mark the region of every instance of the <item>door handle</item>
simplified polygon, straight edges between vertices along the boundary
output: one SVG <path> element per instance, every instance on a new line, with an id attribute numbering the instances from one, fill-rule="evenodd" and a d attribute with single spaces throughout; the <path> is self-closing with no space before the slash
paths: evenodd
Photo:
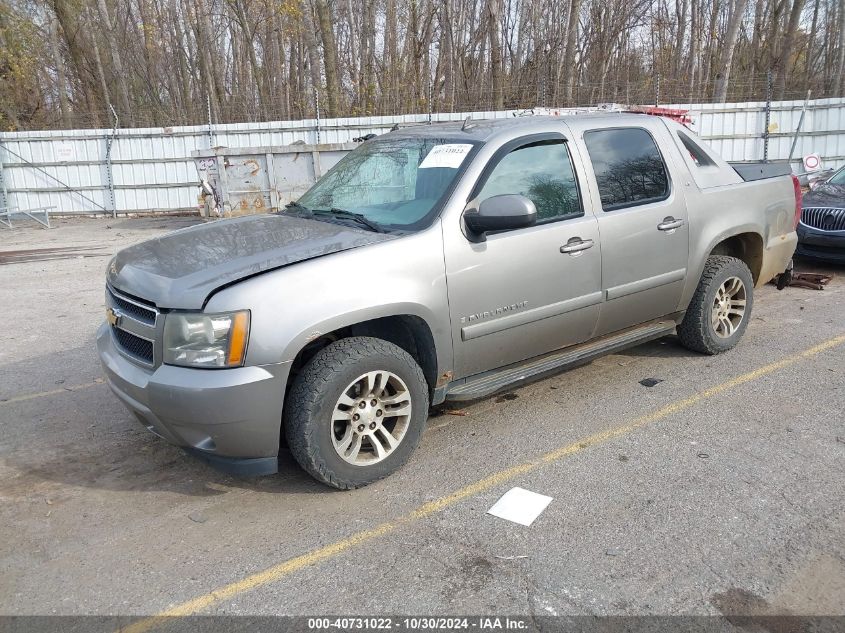
<path id="1" fill-rule="evenodd" d="M 684 225 L 685 221 L 682 219 L 676 219 L 671 216 L 667 216 L 661 223 L 657 225 L 658 230 L 663 231 L 672 231 Z"/>
<path id="2" fill-rule="evenodd" d="M 568 254 L 577 254 L 594 246 L 594 241 L 590 239 L 586 240 L 582 240 L 578 237 L 574 237 L 569 240 L 566 245 L 560 247 L 560 252 Z"/>

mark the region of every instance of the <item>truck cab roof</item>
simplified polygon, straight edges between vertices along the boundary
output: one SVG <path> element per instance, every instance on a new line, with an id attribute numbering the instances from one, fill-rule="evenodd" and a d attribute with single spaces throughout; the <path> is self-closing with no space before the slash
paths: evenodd
<path id="1" fill-rule="evenodd" d="M 555 116 L 526 116 L 503 119 L 467 119 L 464 123 L 453 122 L 416 125 L 399 129 L 388 134 L 405 137 L 428 137 L 443 138 L 466 137 L 468 141 L 485 143 L 500 137 L 511 137 L 522 134 L 529 134 L 538 130 L 548 131 L 556 123 L 563 122 L 574 131 L 597 128 L 627 126 L 648 127 L 655 124 L 657 117 L 645 114 L 613 113 L 588 113 L 582 114 Z M 672 121 L 665 121 L 669 125 L 683 127 Z"/>

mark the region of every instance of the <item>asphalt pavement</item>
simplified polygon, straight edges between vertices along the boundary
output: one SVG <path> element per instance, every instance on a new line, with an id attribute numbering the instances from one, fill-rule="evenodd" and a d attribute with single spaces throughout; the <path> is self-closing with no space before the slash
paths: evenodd
<path id="1" fill-rule="evenodd" d="M 0 254 L 0 302 L 5 320 L 0 359 L 0 570 L 0 614 L 114 614 L 469 615 L 698 615 L 730 613 L 845 615 L 845 270 L 799 262 L 798 269 L 829 271 L 835 278 L 824 291 L 767 286 L 757 291 L 752 322 L 737 349 L 714 358 L 694 354 L 668 337 L 487 400 L 436 410 L 413 460 L 396 475 L 359 491 L 337 492 L 312 481 L 283 453 L 279 475 L 244 480 L 220 474 L 149 433 L 125 410 L 103 382 L 94 347 L 94 333 L 102 319 L 104 271 L 109 256 L 123 246 L 197 221 L 193 218 L 59 220 L 51 231 L 26 226 L 4 233 Z M 485 514 L 495 501 L 514 485 L 554 498 L 530 528 Z"/>

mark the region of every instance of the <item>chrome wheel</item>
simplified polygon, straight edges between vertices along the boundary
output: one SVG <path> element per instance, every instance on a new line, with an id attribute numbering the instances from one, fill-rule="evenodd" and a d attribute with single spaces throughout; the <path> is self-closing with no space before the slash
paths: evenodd
<path id="1" fill-rule="evenodd" d="M 744 317 L 746 306 L 746 289 L 743 281 L 736 276 L 732 276 L 725 280 L 717 290 L 713 303 L 711 317 L 713 328 L 716 335 L 721 338 L 730 338 L 736 332 Z"/>
<path id="2" fill-rule="evenodd" d="M 411 395 L 406 383 L 397 375 L 387 371 L 374 371 L 364 374 L 348 385 L 338 399 L 333 411 L 332 428 L 332 442 L 337 453 L 345 461 L 353 465 L 366 466 L 382 461 L 395 451 L 404 438 L 410 424 L 412 410 Z"/>

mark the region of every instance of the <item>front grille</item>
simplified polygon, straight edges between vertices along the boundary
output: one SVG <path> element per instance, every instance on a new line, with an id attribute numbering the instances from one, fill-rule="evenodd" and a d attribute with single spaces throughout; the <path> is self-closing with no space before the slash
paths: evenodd
<path id="1" fill-rule="evenodd" d="M 151 306 L 149 307 L 136 300 L 132 300 L 122 295 L 119 295 L 107 286 L 107 291 L 114 306 L 118 308 L 120 312 L 130 317 L 149 325 L 154 326 L 156 321 L 157 313 L 156 309 Z"/>
<path id="2" fill-rule="evenodd" d="M 154 358 L 154 347 L 151 341 L 144 339 L 118 327 L 111 326 L 112 331 L 119 346 L 126 354 L 130 355 L 143 362 L 152 365 Z"/>
<path id="3" fill-rule="evenodd" d="M 139 364 L 155 367 L 156 363 L 155 343 L 161 335 L 162 325 L 158 317 L 160 313 L 154 304 L 122 293 L 106 285 L 106 305 L 109 310 L 108 316 L 116 349 L 124 356 Z"/>
<path id="4" fill-rule="evenodd" d="M 806 226 L 826 231 L 841 231 L 845 230 L 845 209 L 839 208 L 810 207 L 802 209 L 801 222 Z"/>

